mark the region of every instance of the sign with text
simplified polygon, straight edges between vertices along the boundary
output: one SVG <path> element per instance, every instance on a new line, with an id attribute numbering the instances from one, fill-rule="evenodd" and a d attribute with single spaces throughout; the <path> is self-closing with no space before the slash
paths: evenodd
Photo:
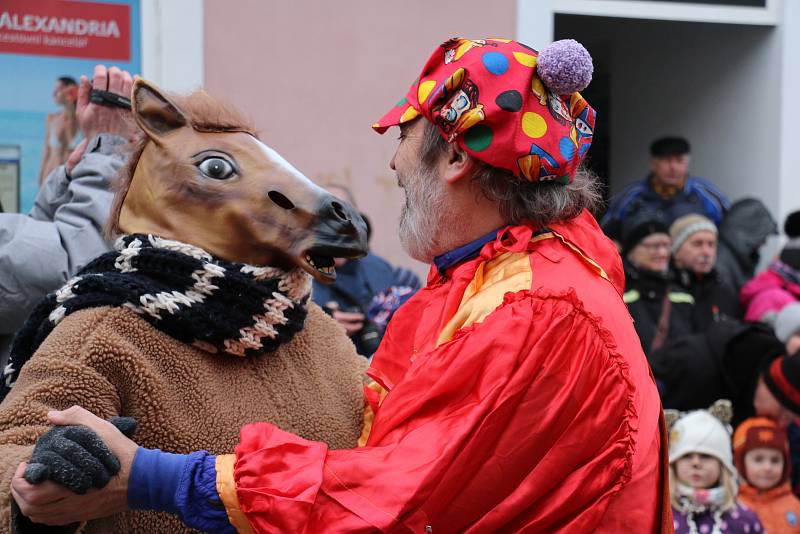
<path id="1" fill-rule="evenodd" d="M 131 16 L 129 5 L 112 3 L 78 2 L 59 0 L 3 0 L 0 4 L 0 53 L 26 54 L 98 59 L 127 62 L 131 59 L 131 38 L 130 34 Z"/>

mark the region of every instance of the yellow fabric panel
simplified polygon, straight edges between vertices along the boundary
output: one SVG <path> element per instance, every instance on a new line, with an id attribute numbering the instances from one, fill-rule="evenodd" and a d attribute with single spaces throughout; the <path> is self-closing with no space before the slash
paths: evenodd
<path id="1" fill-rule="evenodd" d="M 216 487 L 218 493 L 225 507 L 229 521 L 240 534 L 255 534 L 243 511 L 240 508 L 238 497 L 236 493 L 236 486 L 234 478 L 234 466 L 236 459 L 234 454 L 217 456 L 215 465 L 217 474 Z"/>
<path id="2" fill-rule="evenodd" d="M 532 284 L 532 273 L 530 264 L 529 253 L 525 252 L 512 253 L 506 252 L 480 265 L 477 270 L 473 279 L 465 290 L 460 306 L 454 315 L 443 328 L 437 341 L 437 346 L 450 340 L 459 330 L 472 324 L 480 322 L 501 304 L 506 293 L 530 289 Z"/>
<path id="3" fill-rule="evenodd" d="M 364 402 L 362 432 L 358 440 L 357 445 L 359 447 L 365 446 L 370 434 L 375 415 L 375 413 L 366 397 Z M 388 393 L 388 391 L 375 381 L 371 381 L 365 386 L 368 388 L 378 393 L 379 395 L 379 406 Z"/>

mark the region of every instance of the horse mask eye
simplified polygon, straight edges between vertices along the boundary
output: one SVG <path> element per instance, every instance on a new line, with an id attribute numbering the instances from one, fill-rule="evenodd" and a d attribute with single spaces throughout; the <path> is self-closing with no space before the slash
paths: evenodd
<path id="1" fill-rule="evenodd" d="M 202 161 L 198 166 L 201 172 L 207 177 L 218 180 L 223 180 L 231 177 L 234 173 L 234 168 L 229 162 L 224 159 L 217 157 L 211 157 Z"/>

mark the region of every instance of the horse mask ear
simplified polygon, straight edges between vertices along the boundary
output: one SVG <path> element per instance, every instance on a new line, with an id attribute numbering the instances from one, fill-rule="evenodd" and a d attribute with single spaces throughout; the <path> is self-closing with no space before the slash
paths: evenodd
<path id="1" fill-rule="evenodd" d="M 132 92 L 132 109 L 135 120 L 150 138 L 157 142 L 163 136 L 176 129 L 184 127 L 188 124 L 187 118 L 177 105 L 164 95 L 162 90 L 153 84 L 140 78 L 134 84 Z"/>

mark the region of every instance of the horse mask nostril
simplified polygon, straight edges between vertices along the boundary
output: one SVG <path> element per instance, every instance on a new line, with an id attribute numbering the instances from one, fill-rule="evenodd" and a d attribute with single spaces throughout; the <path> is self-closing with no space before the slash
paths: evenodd
<path id="1" fill-rule="evenodd" d="M 338 202 L 335 201 L 331 203 L 331 207 L 333 212 L 337 217 L 343 221 L 349 221 L 350 219 L 344 207 Z"/>
<path id="2" fill-rule="evenodd" d="M 288 198 L 284 195 L 279 192 L 275 191 L 270 191 L 267 196 L 276 204 L 282 208 L 289 210 L 293 209 L 295 206 L 293 202 Z"/>

